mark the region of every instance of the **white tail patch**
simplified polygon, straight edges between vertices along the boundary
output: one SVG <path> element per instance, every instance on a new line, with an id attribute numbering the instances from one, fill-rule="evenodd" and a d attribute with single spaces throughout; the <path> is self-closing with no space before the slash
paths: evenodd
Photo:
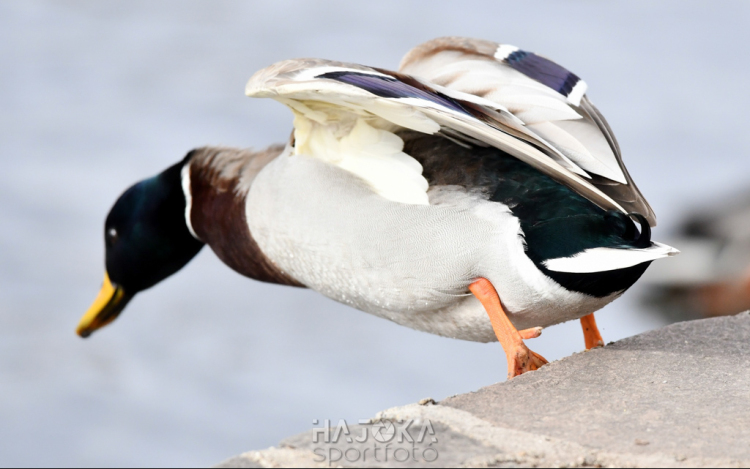
<path id="1" fill-rule="evenodd" d="M 651 247 L 642 249 L 595 248 L 586 250 L 574 256 L 547 260 L 543 263 L 547 269 L 557 272 L 578 273 L 589 273 L 609 271 L 627 268 L 646 262 L 679 254 L 677 249 L 654 241 Z"/>

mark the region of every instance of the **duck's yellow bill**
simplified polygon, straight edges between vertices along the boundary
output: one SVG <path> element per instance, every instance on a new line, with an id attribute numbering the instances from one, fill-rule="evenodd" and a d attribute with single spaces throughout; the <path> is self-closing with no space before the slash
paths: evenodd
<path id="1" fill-rule="evenodd" d="M 105 326 L 114 321 L 129 301 L 131 297 L 120 287 L 112 284 L 107 273 L 105 273 L 104 281 L 101 289 L 97 297 L 92 305 L 82 318 L 77 329 L 77 334 L 84 338 L 88 337 L 95 331 Z"/>

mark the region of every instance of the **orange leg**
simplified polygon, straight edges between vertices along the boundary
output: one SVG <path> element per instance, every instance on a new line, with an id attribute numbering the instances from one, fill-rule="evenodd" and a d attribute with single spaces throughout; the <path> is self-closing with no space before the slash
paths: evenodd
<path id="1" fill-rule="evenodd" d="M 512 378 L 528 371 L 533 371 L 548 363 L 544 358 L 528 349 L 522 339 L 538 337 L 541 333 L 541 328 L 527 329 L 519 332 L 513 325 L 504 311 L 498 295 L 492 284 L 487 279 L 481 278 L 469 286 L 470 291 L 478 298 L 489 315 L 494 331 L 506 354 L 508 363 L 508 379 Z"/>
<path id="2" fill-rule="evenodd" d="M 580 319 L 584 335 L 586 349 L 589 350 L 593 348 L 604 346 L 604 342 L 596 324 L 594 315 L 593 313 L 580 318 Z"/>

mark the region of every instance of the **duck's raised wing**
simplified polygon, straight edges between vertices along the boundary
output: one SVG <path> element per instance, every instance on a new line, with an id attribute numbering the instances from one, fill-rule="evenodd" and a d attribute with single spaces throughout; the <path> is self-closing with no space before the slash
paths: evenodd
<path id="1" fill-rule="evenodd" d="M 546 58 L 513 46 L 486 41 L 457 37 L 446 37 L 429 41 L 412 49 L 401 62 L 400 71 L 449 90 L 477 96 L 504 107 L 522 122 L 527 132 L 550 145 L 587 173 L 591 183 L 628 211 L 642 214 L 652 227 L 656 225 L 655 214 L 634 183 L 623 163 L 619 146 L 607 122 L 586 95 L 587 84 L 576 75 Z M 543 149 L 544 144 L 535 143 Z"/>
<path id="2" fill-rule="evenodd" d="M 271 97 L 289 106 L 295 113 L 295 151 L 325 159 L 366 178 L 382 196 L 408 203 L 427 203 L 427 186 L 417 162 L 401 152 L 403 142 L 392 133 L 400 128 L 431 134 L 441 133 L 454 140 L 499 148 L 541 171 L 605 209 L 628 212 L 623 206 L 589 180 L 591 176 L 568 156 L 535 132 L 530 131 L 522 120 L 503 105 L 481 96 L 447 88 L 405 74 L 353 64 L 315 59 L 300 59 L 280 62 L 258 72 L 248 82 L 245 93 L 252 97 Z"/>

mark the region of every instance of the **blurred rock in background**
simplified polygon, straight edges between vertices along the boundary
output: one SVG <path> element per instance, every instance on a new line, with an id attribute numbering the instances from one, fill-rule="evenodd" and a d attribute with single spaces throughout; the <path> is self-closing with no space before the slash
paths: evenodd
<path id="1" fill-rule="evenodd" d="M 644 301 L 672 320 L 681 320 L 705 317 L 732 315 L 750 309 L 750 192 L 741 192 L 727 197 L 708 200 L 699 208 L 685 218 L 678 228 L 676 236 L 667 241 L 683 252 L 669 262 L 652 264 L 643 280 L 649 287 L 644 293 Z"/>

